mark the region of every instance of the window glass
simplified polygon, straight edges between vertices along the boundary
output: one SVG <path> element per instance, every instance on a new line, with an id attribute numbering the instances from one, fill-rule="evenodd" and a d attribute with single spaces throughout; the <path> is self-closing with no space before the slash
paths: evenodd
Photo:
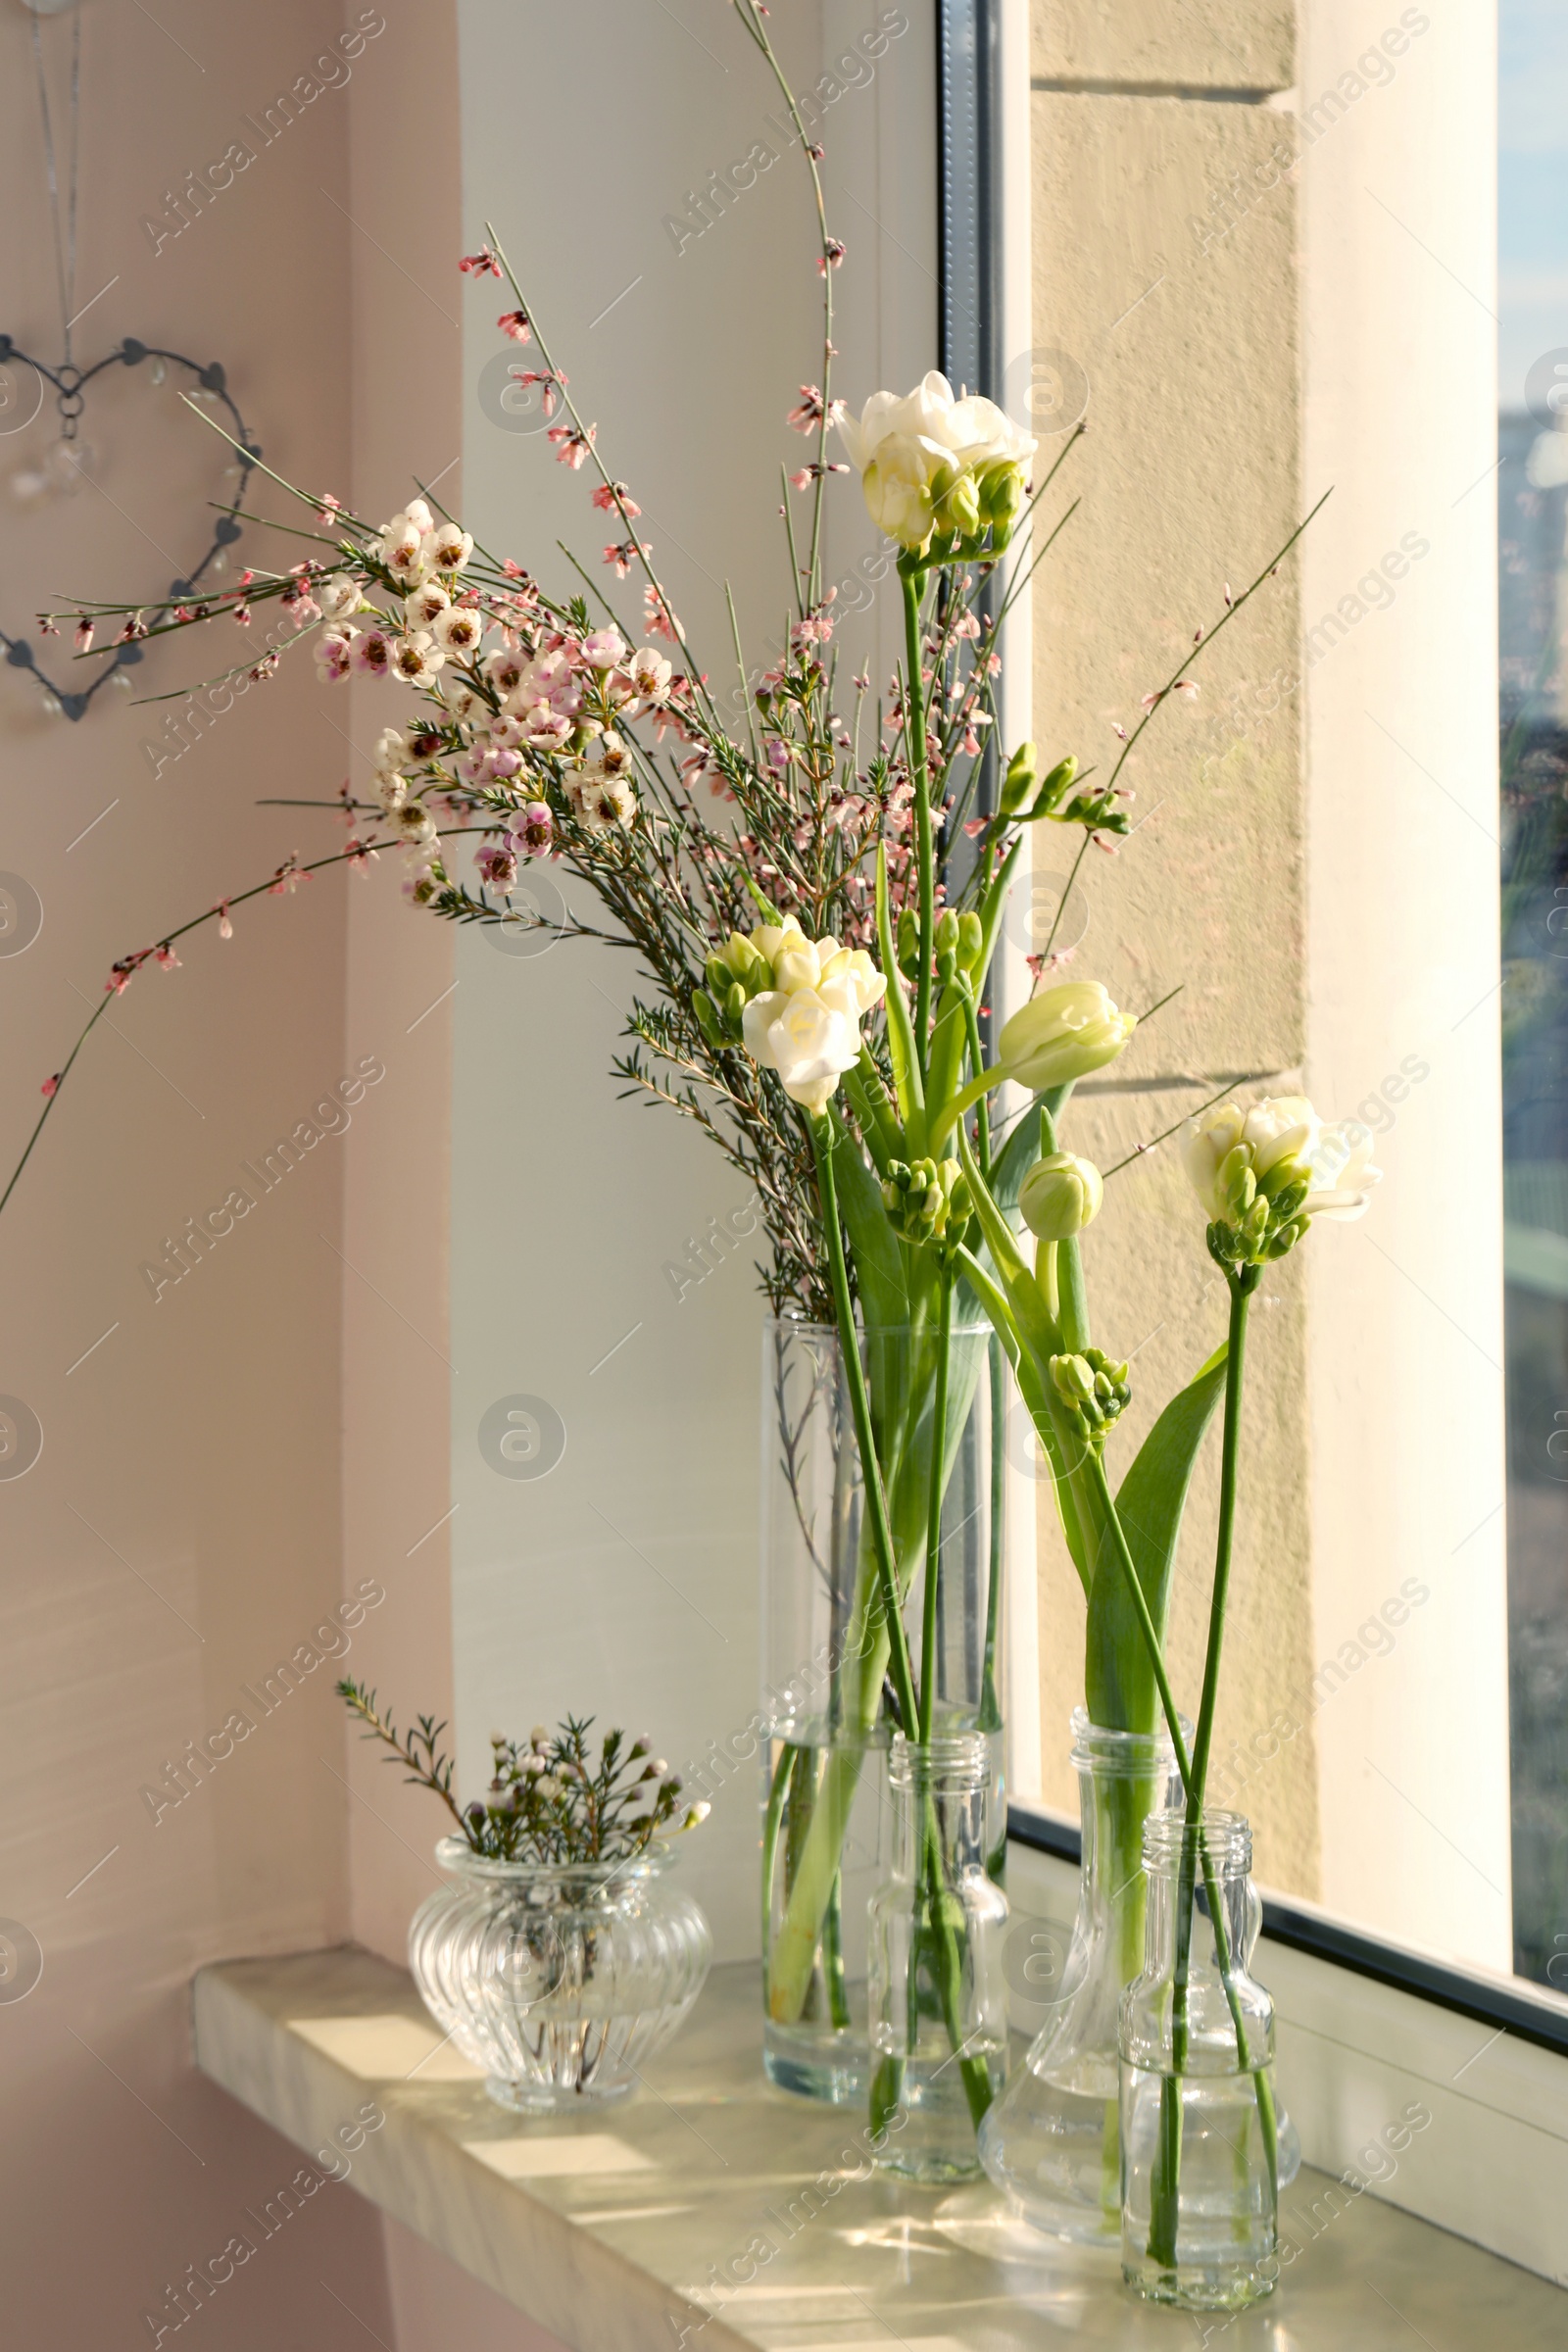
<path id="1" fill-rule="evenodd" d="M 1556 0 L 1503 0 L 1499 169 L 1499 616 L 1503 956 L 1503 1044 L 1510 1663 L 1515 1969 L 1525 1977 L 1568 1986 L 1568 1096 L 1563 1079 L 1568 1017 L 1568 576 L 1564 559 L 1568 499 L 1568 22 Z"/>

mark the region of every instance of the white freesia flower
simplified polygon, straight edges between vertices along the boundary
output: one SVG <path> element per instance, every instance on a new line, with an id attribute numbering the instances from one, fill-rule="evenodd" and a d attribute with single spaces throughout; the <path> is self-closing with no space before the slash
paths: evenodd
<path id="1" fill-rule="evenodd" d="M 1321 1218 L 1334 1222 L 1353 1222 L 1366 1212 L 1372 1188 L 1380 1181 L 1383 1173 L 1370 1163 L 1374 1141 L 1371 1130 L 1353 1119 L 1322 1129 L 1311 1156 L 1311 1188 L 1300 1213 L 1310 1219 Z"/>
<path id="2" fill-rule="evenodd" d="M 1121 1012 L 1099 982 L 1064 982 L 1037 994 L 1004 1024 L 998 1046 L 998 1064 L 1004 1075 L 1035 1093 L 1083 1077 L 1116 1059 L 1136 1027 L 1136 1016 Z"/>
<path id="3" fill-rule="evenodd" d="M 776 1070 L 791 1100 L 820 1115 L 845 1071 L 856 1065 L 860 1051 L 859 1008 L 852 976 L 824 980 L 819 986 L 764 992 L 750 1000 L 741 1018 L 745 1047 L 760 1067 Z"/>
<path id="4" fill-rule="evenodd" d="M 329 576 L 317 587 L 314 594 L 327 622 L 344 618 L 357 609 L 361 600 L 360 584 L 351 575 L 339 572 Z"/>
<path id="5" fill-rule="evenodd" d="M 1217 1103 L 1190 1124 L 1183 1153 L 1187 1171 L 1204 1210 L 1212 1220 L 1229 1220 L 1233 1207 L 1220 1181 L 1221 1171 L 1240 1146 L 1246 1155 L 1246 1163 L 1258 1185 L 1286 1161 L 1301 1169 L 1310 1189 L 1298 1214 L 1310 1219 L 1321 1215 L 1331 1221 L 1352 1221 L 1364 1213 L 1381 1172 L 1371 1165 L 1372 1136 L 1368 1129 L 1353 1120 L 1326 1127 L 1306 1097 L 1264 1098 L 1246 1110 L 1234 1102 Z"/>
<path id="6" fill-rule="evenodd" d="M 935 508 L 963 473 L 979 477 L 998 466 L 1025 466 L 1038 444 L 993 403 L 975 395 L 956 400 L 945 376 L 934 369 L 906 396 L 878 391 L 866 403 L 858 420 L 844 416 L 837 426 L 849 455 L 861 475 L 866 506 L 877 525 L 907 548 L 921 547 L 932 531 Z"/>
<path id="7" fill-rule="evenodd" d="M 885 995 L 886 979 L 865 950 L 845 950 L 832 935 L 812 943 L 805 934 L 797 917 L 788 914 L 779 925 L 763 923 L 753 929 L 748 946 L 768 965 L 776 992 L 787 996 L 802 990 L 816 991 L 829 981 L 843 985 L 854 1004 L 857 1018 L 872 1008 Z M 740 977 L 747 960 L 747 943 L 733 933 L 723 955 Z"/>

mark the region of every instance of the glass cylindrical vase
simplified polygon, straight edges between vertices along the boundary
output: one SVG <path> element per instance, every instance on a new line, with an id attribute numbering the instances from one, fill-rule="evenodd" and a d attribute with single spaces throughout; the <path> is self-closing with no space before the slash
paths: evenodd
<path id="1" fill-rule="evenodd" d="M 871 2142 L 878 2167 L 921 2181 L 956 2181 L 981 2172 L 975 2134 L 1005 2072 L 1007 2025 L 1002 1955 L 1007 1898 L 986 1870 L 986 1827 L 992 1761 L 988 1737 L 973 1731 L 938 1737 L 923 1745 L 894 1735 L 888 1768 L 894 1829 L 892 1874 L 869 1903 L 869 2021 L 875 2064 L 870 2094 Z"/>
<path id="2" fill-rule="evenodd" d="M 464 2056 L 484 2070 L 488 2094 L 500 2105 L 525 2112 L 566 2111 L 626 2096 L 648 2059 L 673 2036 L 699 1994 L 711 1962 L 711 1932 L 696 1903 L 668 1881 L 672 1851 L 659 1846 L 618 1861 L 554 1865 L 486 1859 L 456 1835 L 439 1842 L 435 1856 L 453 1883 L 425 1899 L 410 1926 L 410 1968 L 428 2010 Z"/>
<path id="3" fill-rule="evenodd" d="M 1142 1858 L 1145 1819 L 1180 1799 L 1181 1787 L 1174 1750 L 1165 1732 L 1134 1733 L 1096 1726 L 1082 1707 L 1072 1714 L 1072 1763 L 1078 1776 L 1082 1844 L 1078 1912 L 1055 2001 L 1023 2061 L 988 2113 L 978 2137 L 984 2169 L 1022 2219 L 1046 2232 L 1079 2242 L 1116 2243 L 1121 2230 L 1118 2014 L 1122 1990 L 1141 1973 L 1145 1946 L 1145 1886 Z"/>
<path id="4" fill-rule="evenodd" d="M 1190 1827 L 1183 1810 L 1152 1815 L 1145 1825 L 1144 1857 L 1148 1883 L 1145 1969 L 1123 1996 L 1121 2012 L 1122 2275 L 1144 2298 L 1192 2310 L 1238 2309 L 1271 2292 L 1278 2277 L 1279 2131 L 1274 2081 L 1274 2015 L 1271 1997 L 1249 1973 L 1262 1910 L 1250 1879 L 1251 1834 L 1245 1817 L 1212 1809 Z"/>
<path id="5" fill-rule="evenodd" d="M 872 2069 L 866 2019 L 866 1901 L 888 1869 L 886 1682 L 890 1647 L 837 1329 L 776 1317 L 764 1325 L 761 1438 L 763 1690 L 762 1886 L 765 2072 L 776 2084 L 803 2094 L 858 2106 L 868 2096 Z M 986 1847 L 999 1868 L 1005 1838 L 996 1654 L 1001 1592 L 999 1491 L 1003 1413 L 990 1326 L 963 1321 L 950 1335 L 947 1424 L 941 1442 L 942 1545 L 938 1623 L 937 1724 L 988 1733 L 992 1762 Z M 934 1327 L 881 1330 L 861 1339 L 862 1360 L 881 1455 L 901 1591 L 908 1622 L 917 1622 L 923 1589 L 938 1344 Z"/>

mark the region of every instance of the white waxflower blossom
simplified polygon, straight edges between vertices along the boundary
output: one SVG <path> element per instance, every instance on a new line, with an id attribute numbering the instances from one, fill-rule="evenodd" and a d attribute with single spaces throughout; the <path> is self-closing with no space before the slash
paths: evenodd
<path id="1" fill-rule="evenodd" d="M 566 780 L 568 796 L 578 816 L 592 831 L 608 832 L 617 828 L 629 829 L 635 818 L 638 803 L 634 788 L 624 775 L 595 767 L 584 767 L 573 770 Z"/>
<path id="2" fill-rule="evenodd" d="M 391 653 L 390 673 L 405 683 L 416 687 L 430 685 L 444 663 L 446 657 L 428 632 L 418 631 L 394 640 Z"/>
<path id="3" fill-rule="evenodd" d="M 458 660 L 466 659 L 477 652 L 483 633 L 483 616 L 476 609 L 457 605 L 445 611 L 434 620 L 433 633 L 436 642 L 448 657 Z"/>
<path id="4" fill-rule="evenodd" d="M 392 773 L 405 767 L 412 761 L 412 751 L 409 739 L 403 731 L 395 727 L 389 726 L 381 730 L 377 738 L 373 755 L 373 763 L 378 773 Z"/>
<path id="5" fill-rule="evenodd" d="M 528 665 L 528 658 L 517 648 L 501 646 L 492 650 L 484 659 L 482 666 L 484 674 L 497 695 L 504 700 L 518 689 Z"/>
<path id="6" fill-rule="evenodd" d="M 394 812 L 395 829 L 402 842 L 411 845 L 423 845 L 433 843 L 437 838 L 437 827 L 424 804 L 416 799 L 406 799 Z"/>
<path id="7" fill-rule="evenodd" d="M 443 521 L 427 531 L 422 542 L 422 558 L 429 568 L 449 572 L 465 567 L 472 555 L 473 538 L 453 521 Z"/>
<path id="8" fill-rule="evenodd" d="M 449 608 L 452 602 L 450 593 L 438 579 L 433 578 L 422 582 L 410 592 L 405 602 L 406 620 L 409 628 L 430 628 Z"/>
<path id="9" fill-rule="evenodd" d="M 420 580 L 428 567 L 423 555 L 425 533 L 406 512 L 392 518 L 381 535 L 376 551 L 388 570 L 401 582 L 411 585 Z"/>
<path id="10" fill-rule="evenodd" d="M 314 592 L 323 616 L 329 622 L 342 619 L 356 611 L 361 601 L 360 583 L 349 574 L 340 572 L 330 575 L 318 585 Z"/>
<path id="11" fill-rule="evenodd" d="M 649 701 L 661 701 L 667 692 L 672 674 L 672 663 L 653 647 L 643 647 L 633 654 L 627 666 L 629 676 L 638 696 Z"/>

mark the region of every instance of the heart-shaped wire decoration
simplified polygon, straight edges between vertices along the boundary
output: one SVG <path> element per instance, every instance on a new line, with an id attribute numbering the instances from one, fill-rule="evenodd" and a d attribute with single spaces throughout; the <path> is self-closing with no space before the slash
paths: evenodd
<path id="1" fill-rule="evenodd" d="M 83 371 L 67 362 L 56 369 L 23 351 L 9 334 L 0 334 L 0 366 L 15 363 L 27 367 L 55 389 L 67 444 L 75 440 L 75 425 L 84 411 L 86 386 L 106 368 L 116 365 L 135 367 L 146 361 L 174 365 L 189 371 L 201 393 L 217 398 L 228 412 L 240 478 L 231 503 L 220 505 L 209 546 L 189 573 L 169 583 L 170 598 L 192 598 L 217 558 L 243 535 L 238 514 L 244 502 L 250 471 L 263 451 L 251 439 L 220 363 L 199 364 L 184 355 L 126 337 L 119 348 Z M 87 687 L 71 691 L 55 683 L 39 665 L 31 643 L 0 630 L 0 643 L 10 666 L 31 672 L 58 703 L 64 716 L 79 721 L 100 689 L 119 671 L 129 669 L 143 660 L 141 645 L 129 639 L 103 648 L 104 662 Z"/>

